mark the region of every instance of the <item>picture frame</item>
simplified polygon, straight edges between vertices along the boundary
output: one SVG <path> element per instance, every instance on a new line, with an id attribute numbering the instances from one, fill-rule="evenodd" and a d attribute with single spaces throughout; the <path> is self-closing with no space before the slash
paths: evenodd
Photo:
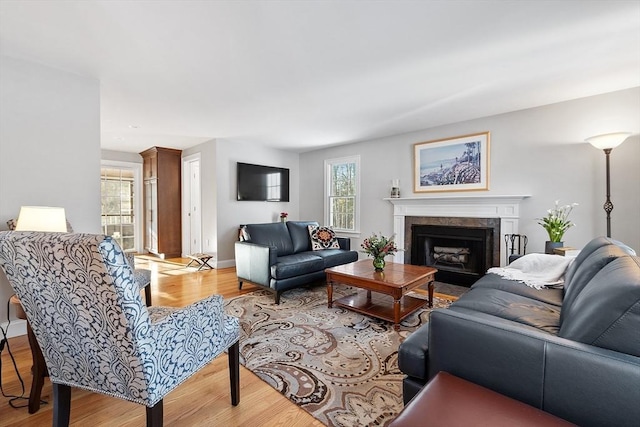
<path id="1" fill-rule="evenodd" d="M 485 132 L 423 142 L 414 144 L 414 193 L 430 192 L 480 191 L 489 189 L 490 165 L 490 132 Z"/>

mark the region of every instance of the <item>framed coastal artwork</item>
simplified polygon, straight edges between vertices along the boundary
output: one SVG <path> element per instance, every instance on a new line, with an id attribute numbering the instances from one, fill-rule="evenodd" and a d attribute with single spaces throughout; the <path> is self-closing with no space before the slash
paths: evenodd
<path id="1" fill-rule="evenodd" d="M 424 142 L 414 144 L 414 192 L 476 191 L 489 189 L 490 141 L 490 132 L 473 134 Z"/>

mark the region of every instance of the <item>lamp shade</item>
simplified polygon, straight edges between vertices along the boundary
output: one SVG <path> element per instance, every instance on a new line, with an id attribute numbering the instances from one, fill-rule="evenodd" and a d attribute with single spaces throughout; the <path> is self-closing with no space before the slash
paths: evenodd
<path id="1" fill-rule="evenodd" d="M 32 206 L 23 206 L 20 211 L 15 230 L 20 231 L 60 232 L 67 232 L 67 228 L 65 212 L 64 208 L 58 207 Z"/>
<path id="2" fill-rule="evenodd" d="M 595 147 L 599 149 L 612 149 L 618 146 L 624 142 L 631 134 L 630 132 L 618 132 L 616 133 L 611 133 L 594 136 L 586 139 L 586 142 L 588 142 Z"/>

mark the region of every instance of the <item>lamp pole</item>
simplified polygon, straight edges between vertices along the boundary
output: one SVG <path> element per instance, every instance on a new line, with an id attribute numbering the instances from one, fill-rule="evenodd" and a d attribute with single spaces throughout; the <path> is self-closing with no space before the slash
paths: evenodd
<path id="1" fill-rule="evenodd" d="M 613 209 L 613 204 L 610 199 L 610 154 L 613 148 L 606 148 L 602 151 L 604 151 L 606 158 L 606 200 L 603 206 L 606 213 L 607 237 L 611 237 L 611 213 Z"/>
<path id="2" fill-rule="evenodd" d="M 604 151 L 606 159 L 606 200 L 603 206 L 606 213 L 607 237 L 611 237 L 611 213 L 613 209 L 613 203 L 611 202 L 610 187 L 610 156 L 612 149 L 621 144 L 629 137 L 630 133 L 626 132 L 619 132 L 615 133 L 612 133 L 594 136 L 585 140 L 595 147 Z"/>

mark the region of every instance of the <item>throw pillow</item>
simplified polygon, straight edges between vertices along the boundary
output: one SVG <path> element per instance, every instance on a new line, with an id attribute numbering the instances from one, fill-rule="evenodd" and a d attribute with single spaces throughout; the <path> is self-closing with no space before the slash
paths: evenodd
<path id="1" fill-rule="evenodd" d="M 310 225 L 308 226 L 312 249 L 312 250 L 341 249 L 338 242 L 334 231 L 330 227 L 316 226 Z"/>

